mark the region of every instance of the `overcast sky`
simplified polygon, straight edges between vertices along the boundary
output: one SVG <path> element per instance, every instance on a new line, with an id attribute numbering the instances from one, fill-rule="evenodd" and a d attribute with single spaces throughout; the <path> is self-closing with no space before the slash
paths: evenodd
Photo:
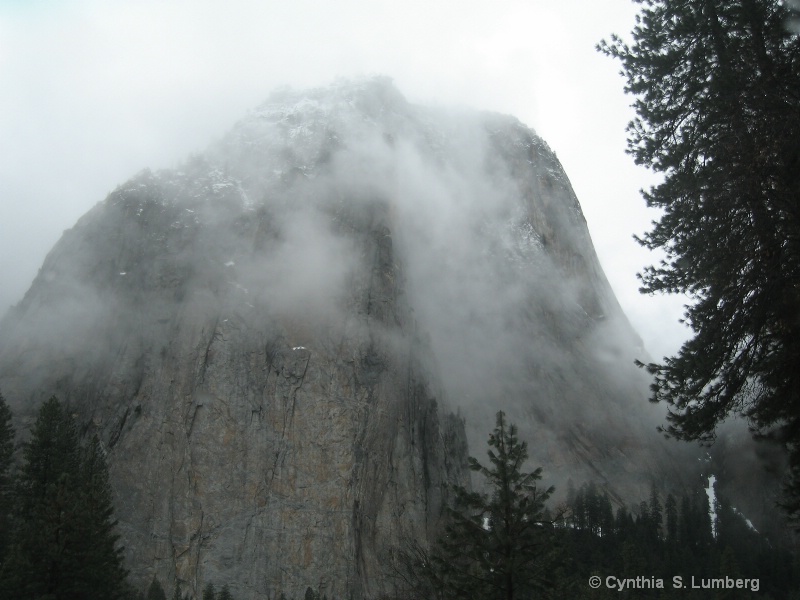
<path id="1" fill-rule="evenodd" d="M 595 51 L 595 43 L 614 32 L 628 36 L 637 9 L 631 0 L 248 0 L 0 0 L 0 313 L 20 300 L 47 254 L 65 230 L 118 185 L 143 168 L 170 168 L 216 139 L 279 86 L 300 88 L 324 85 L 339 77 L 379 74 L 390 75 L 401 92 L 413 103 L 466 106 L 512 114 L 539 132 L 560 158 L 582 205 L 600 261 L 624 309 L 654 358 L 675 352 L 688 333 L 679 323 L 683 299 L 640 296 L 635 272 L 657 259 L 633 241 L 659 215 L 645 207 L 638 190 L 657 180 L 625 154 L 625 126 L 632 116 L 617 63 Z"/>

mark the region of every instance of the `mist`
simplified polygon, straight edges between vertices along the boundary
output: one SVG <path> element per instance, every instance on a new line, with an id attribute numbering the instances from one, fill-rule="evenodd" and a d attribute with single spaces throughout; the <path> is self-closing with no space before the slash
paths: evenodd
<path id="1" fill-rule="evenodd" d="M 83 0 L 65 4 L 42 2 L 4 4 L 0 11 L 0 32 L 3 42 L 0 83 L 6 92 L 0 100 L 0 129 L 10 142 L 0 150 L 0 268 L 4 284 L 0 290 L 0 313 L 20 301 L 54 243 L 90 208 L 140 169 L 175 168 L 191 153 L 203 151 L 210 140 L 224 135 L 238 118 L 283 84 L 303 88 L 326 84 L 336 77 L 380 73 L 391 75 L 409 100 L 427 105 L 466 106 L 512 114 L 536 129 L 558 154 L 581 201 L 600 260 L 625 311 L 655 358 L 675 351 L 688 332 L 677 323 L 684 299 L 640 297 L 635 272 L 658 259 L 636 245 L 631 234 L 643 232 L 654 217 L 637 193 L 653 181 L 625 155 L 624 128 L 631 115 L 616 65 L 593 51 L 598 40 L 612 32 L 623 33 L 633 25 L 634 4 L 612 0 L 585 5 L 576 0 L 553 6 L 542 2 L 474 3 L 467 7 L 449 2 L 408 4 L 340 2 L 335 6 L 238 1 L 231 3 L 142 2 L 132 5 Z"/>
<path id="2" fill-rule="evenodd" d="M 203 576 L 255 574 L 267 588 L 285 576 L 273 558 L 304 547 L 306 533 L 323 521 L 334 526 L 314 541 L 316 556 L 328 555 L 328 534 L 362 544 L 361 533 L 386 510 L 392 537 L 407 523 L 426 523 L 459 471 L 451 434 L 464 424 L 469 454 L 482 460 L 497 410 L 504 410 L 530 446 L 529 468 L 544 467 L 544 483 L 565 494 L 568 482 L 596 481 L 617 504 L 648 495 L 651 484 L 680 495 L 702 469 L 694 446 L 664 441 L 655 428 L 664 422 L 665 406 L 647 403 L 649 377 L 632 362 L 673 353 L 687 334 L 676 322 L 684 299 L 641 298 L 634 273 L 654 258 L 631 241 L 655 219 L 638 194 L 654 182 L 624 155 L 626 123 L 631 117 L 615 65 L 594 53 L 599 38 L 629 29 L 635 7 L 626 2 L 564 3 L 558 9 L 540 2 L 457 4 L 290 4 L 146 2 L 124 7 L 82 0 L 58 8 L 35 3 L 1 15 L 4 58 L 0 63 L 0 127 L 11 143 L 0 150 L 0 273 L 0 385 L 24 431 L 38 402 L 56 392 L 109 447 L 124 532 L 138 578 L 197 576 L 200 551 L 182 552 L 213 535 Z M 730 487 L 749 481 L 756 464 L 777 459 L 727 428 L 713 467 L 735 472 Z M 342 551 L 341 580 L 351 578 L 348 550 Z M 747 456 L 733 469 L 727 447 Z"/>
<path id="3" fill-rule="evenodd" d="M 566 466 L 577 479 L 610 475 L 606 468 L 593 472 L 580 465 L 584 453 L 609 457 L 622 448 L 623 460 L 650 472 L 679 449 L 663 449 L 654 431 L 663 418 L 663 410 L 646 403 L 648 378 L 632 364 L 649 356 L 621 310 L 597 260 L 582 211 L 568 178 L 548 145 L 515 118 L 464 109 L 427 108 L 408 102 L 387 77 L 340 81 L 329 87 L 302 91 L 282 90 L 254 111 L 209 150 L 208 157 L 240 184 L 243 205 L 263 208 L 273 233 L 244 270 L 236 259 L 236 284 L 277 314 L 336 326 L 348 322 L 354 278 L 367 267 L 352 236 L 362 227 L 384 227 L 394 249 L 398 284 L 413 315 L 413 330 L 424 339 L 437 366 L 431 370 L 440 381 L 443 408 L 466 416 L 471 449 L 482 449 L 497 410 L 504 410 L 531 442 L 534 462 Z M 372 333 L 392 345 L 398 332 L 391 328 Z M 650 455 L 642 450 L 647 444 L 661 449 Z"/>
<path id="4" fill-rule="evenodd" d="M 633 364 L 650 356 L 621 308 L 597 258 L 580 203 L 560 162 L 546 143 L 516 118 L 491 112 L 425 106 L 408 101 L 388 77 L 340 79 L 327 87 L 300 90 L 282 89 L 237 122 L 229 132 L 173 169 L 139 171 L 83 216 L 50 252 L 27 295 L 0 323 L 0 384 L 23 431 L 39 402 L 56 393 L 108 444 L 140 579 L 151 578 L 146 556 L 152 543 L 141 524 L 153 511 L 135 471 L 142 459 L 149 465 L 147 490 L 168 481 L 207 481 L 190 492 L 167 488 L 159 528 L 212 510 L 231 519 L 258 519 L 265 538 L 252 538 L 254 561 L 263 540 L 282 548 L 273 519 L 305 519 L 362 483 L 371 511 L 387 505 L 383 477 L 436 511 L 446 477 L 457 478 L 460 452 L 485 460 L 486 439 L 502 409 L 529 446 L 528 469 L 544 468 L 544 484 L 557 486 L 556 503 L 573 484 L 593 481 L 618 505 L 647 496 L 652 485 L 679 496 L 709 472 L 720 473 L 721 490 L 737 490 L 757 472 L 759 494 L 743 495 L 740 504 L 761 528 L 764 498 L 774 493 L 775 479 L 756 465 L 780 463 L 780 455 L 743 437 L 741 427 L 720 429 L 722 442 L 707 461 L 697 446 L 665 441 L 655 428 L 664 422 L 664 407 L 647 403 L 649 376 Z M 239 544 L 239 529 L 228 528 L 219 547 Z M 218 482 L 233 486 L 236 506 Z"/>
<path id="5" fill-rule="evenodd" d="M 48 376 L 87 356 L 87 365 L 70 377 L 69 396 L 95 384 L 80 378 L 96 372 L 116 390 L 124 382 L 133 389 L 158 365 L 142 366 L 149 348 L 161 348 L 161 357 L 188 352 L 173 339 L 206 335 L 229 328 L 283 328 L 286 346 L 334 353 L 347 340 L 364 339 L 396 356 L 404 354 L 413 340 L 439 406 L 464 418 L 469 446 L 479 458 L 499 409 L 520 425 L 520 436 L 530 441 L 532 466 L 550 467 L 553 484 L 594 479 L 644 496 L 650 483 L 648 473 L 672 470 L 691 447 L 667 447 L 656 433 L 665 411 L 646 402 L 648 377 L 632 363 L 650 358 L 616 299 L 596 255 L 580 203 L 556 155 L 542 139 L 514 117 L 463 108 L 427 107 L 408 101 L 388 77 L 340 79 L 329 86 L 307 90 L 279 89 L 202 152 L 195 153 L 172 169 L 139 172 L 83 217 L 51 252 L 28 295 L 5 320 L 6 351 L 39 356 L 35 381 L 21 381 L 24 369 L 6 373 L 6 394 L 55 393 L 61 384 Z M 375 258 L 364 253 L 373 234 L 391 262 L 389 313 L 375 303 L 388 302 L 373 297 Z M 46 318 L 16 328 L 19 315 L 46 314 Z M 358 314 L 374 313 L 366 327 Z"/>

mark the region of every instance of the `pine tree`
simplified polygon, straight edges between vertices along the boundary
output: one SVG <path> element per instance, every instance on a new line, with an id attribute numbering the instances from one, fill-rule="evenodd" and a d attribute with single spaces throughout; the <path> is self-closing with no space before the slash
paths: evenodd
<path id="1" fill-rule="evenodd" d="M 150 585 L 148 589 L 147 600 L 166 600 L 166 594 L 162 586 L 156 577 L 154 576 L 153 580 Z"/>
<path id="2" fill-rule="evenodd" d="M 649 504 L 645 501 L 640 501 L 638 519 L 636 520 L 637 530 L 642 542 L 649 543 L 653 541 L 652 537 L 653 527 L 652 521 L 650 515 L 650 511 Z"/>
<path id="3" fill-rule="evenodd" d="M 17 494 L 17 510 L 15 516 L 14 545 L 2 577 L 4 588 L 16 598 L 51 598 L 55 600 L 117 600 L 127 593 L 120 551 L 115 546 L 118 537 L 113 533 L 114 523 L 111 519 L 111 503 L 107 472 L 97 441 L 82 451 L 74 420 L 57 399 L 52 398 L 41 406 L 28 443 L 24 447 Z"/>
<path id="4" fill-rule="evenodd" d="M 572 506 L 572 518 L 573 526 L 579 530 L 587 529 L 587 516 L 585 492 L 584 486 L 582 486 L 575 495 L 574 502 Z"/>
<path id="5" fill-rule="evenodd" d="M 17 494 L 18 502 L 14 535 L 15 545 L 9 560 L 9 569 L 4 573 L 9 590 L 18 598 L 52 597 L 57 599 L 77 597 L 79 590 L 73 577 L 74 570 L 78 567 L 81 550 L 81 534 L 76 517 L 81 506 L 78 491 L 80 483 L 80 449 L 77 432 L 72 420 L 54 397 L 41 406 L 29 441 L 24 447 Z"/>
<path id="6" fill-rule="evenodd" d="M 598 535 L 600 528 L 600 499 L 598 495 L 596 485 L 593 481 L 585 486 L 585 499 L 586 525 L 588 529 L 593 535 Z"/>
<path id="7" fill-rule="evenodd" d="M 696 551 L 696 556 L 703 556 L 704 560 L 710 549 L 714 544 L 714 539 L 710 511 L 709 500 L 704 489 L 700 488 L 699 490 L 695 490 L 691 503 L 688 518 L 691 544 Z"/>
<path id="8" fill-rule="evenodd" d="M 217 600 L 233 600 L 233 597 L 227 585 L 228 584 L 222 586 L 222 588 L 217 598 Z"/>
<path id="9" fill-rule="evenodd" d="M 83 453 L 82 468 L 80 525 L 86 549 L 83 559 L 83 579 L 90 589 L 95 590 L 98 598 L 110 599 L 119 597 L 126 581 L 127 573 L 123 566 L 123 548 L 117 544 L 120 536 L 114 532 L 117 522 L 113 517 L 113 501 L 106 460 L 98 438 L 94 436 Z"/>
<path id="10" fill-rule="evenodd" d="M 456 487 L 456 507 L 451 512 L 451 521 L 442 540 L 438 563 L 443 572 L 441 580 L 446 587 L 445 593 L 459 598 L 472 597 L 513 599 L 526 597 L 549 585 L 547 568 L 551 549 L 551 529 L 543 518 L 545 503 L 552 493 L 554 488 L 539 489 L 536 484 L 541 478 L 541 467 L 529 473 L 521 471 L 528 457 L 527 444 L 518 439 L 516 426 L 506 423 L 504 412 L 498 412 L 495 429 L 489 438 L 489 468 L 470 456 L 470 469 L 482 475 L 490 491 L 488 495 Z"/>
<path id="11" fill-rule="evenodd" d="M 632 518 L 626 507 L 622 506 L 617 510 L 614 527 L 617 534 L 621 539 L 627 538 L 634 529 Z"/>
<path id="12" fill-rule="evenodd" d="M 674 543 L 678 540 L 678 512 L 676 500 L 672 494 L 668 494 L 665 503 L 665 507 L 664 509 L 666 521 L 666 538 L 669 542 Z"/>
<path id="13" fill-rule="evenodd" d="M 599 498 L 600 516 L 600 533 L 604 536 L 611 534 L 614 528 L 614 519 L 613 508 L 607 492 L 604 492 L 602 497 Z"/>
<path id="14" fill-rule="evenodd" d="M 648 509 L 649 518 L 652 530 L 652 534 L 654 538 L 660 538 L 662 531 L 663 511 L 655 484 L 652 484 Z"/>
<path id="15" fill-rule="evenodd" d="M 675 356 L 647 367 L 654 377 L 652 400 L 669 404 L 667 433 L 681 439 L 712 441 L 716 425 L 732 413 L 745 416 L 759 433 L 773 435 L 787 445 L 791 467 L 786 506 L 790 513 L 800 517 L 800 319 L 796 318 L 800 299 L 800 127 L 800 37 L 785 26 L 790 13 L 782 0 L 636 0 L 642 7 L 630 46 L 616 36 L 598 48 L 621 61 L 627 81 L 626 91 L 634 95 L 637 116 L 629 127 L 629 151 L 638 163 L 665 175 L 663 181 L 644 194 L 648 205 L 663 210 L 661 217 L 639 242 L 650 249 L 665 251 L 665 261 L 642 272 L 643 292 L 686 293 L 690 300 L 685 319 L 695 334 Z"/>
<path id="16" fill-rule="evenodd" d="M 182 595 L 181 590 L 180 583 L 176 583 L 173 596 L 173 600 L 184 600 L 184 596 Z"/>
<path id="17" fill-rule="evenodd" d="M 202 600 L 217 600 L 215 596 L 215 589 L 213 583 L 209 582 L 204 588 L 202 596 Z"/>
<path id="18" fill-rule="evenodd" d="M 12 414 L 3 396 L 0 392 L 0 569 L 2 568 L 11 539 L 11 513 L 14 501 L 13 496 L 12 474 L 11 472 L 13 459 L 14 441 L 14 430 L 11 422 Z"/>
<path id="19" fill-rule="evenodd" d="M 692 513 L 691 501 L 687 495 L 682 496 L 678 524 L 678 538 L 682 546 L 687 547 L 693 545 L 694 539 L 694 535 L 693 525 L 691 517 Z"/>

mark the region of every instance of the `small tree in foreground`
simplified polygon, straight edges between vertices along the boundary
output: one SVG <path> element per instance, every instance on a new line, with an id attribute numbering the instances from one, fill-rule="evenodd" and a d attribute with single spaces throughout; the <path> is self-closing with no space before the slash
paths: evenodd
<path id="1" fill-rule="evenodd" d="M 522 470 L 528 457 L 527 443 L 519 441 L 516 426 L 507 422 L 503 411 L 497 413 L 496 426 L 488 441 L 490 466 L 485 466 L 473 457 L 469 459 L 470 469 L 482 475 L 489 493 L 472 492 L 462 487 L 455 487 L 455 507 L 449 510 L 450 521 L 436 547 L 430 553 L 417 545 L 407 549 L 403 558 L 407 569 L 418 590 L 428 597 L 498 599 L 528 598 L 539 590 L 550 586 L 546 572 L 552 561 L 552 525 L 545 517 L 545 504 L 555 488 L 540 489 L 536 484 L 541 478 L 541 467 L 529 473 Z"/>

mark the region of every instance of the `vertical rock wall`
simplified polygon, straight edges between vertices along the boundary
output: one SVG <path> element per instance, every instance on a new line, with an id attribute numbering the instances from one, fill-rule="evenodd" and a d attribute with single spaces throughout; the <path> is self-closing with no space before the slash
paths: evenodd
<path id="1" fill-rule="evenodd" d="M 327 313 L 271 308 L 269 291 L 248 289 L 276 234 L 264 212 L 240 210 L 207 228 L 204 214 L 175 226 L 187 213 L 182 205 L 163 204 L 164 184 L 145 173 L 117 192 L 69 231 L 48 259 L 28 296 L 5 326 L 0 360 L 2 385 L 22 423 L 29 422 L 35 406 L 51 392 L 68 402 L 86 428 L 100 434 L 108 452 L 121 532 L 133 581 L 143 588 L 155 576 L 169 588 L 174 580 L 198 597 L 205 583 L 228 584 L 237 598 L 274 598 L 281 592 L 299 597 L 308 585 L 332 597 L 373 597 L 392 588 L 390 550 L 408 538 L 427 540 L 435 535 L 449 483 L 465 483 L 466 444 L 461 420 L 438 411 L 436 379 L 424 362 L 430 351 L 419 338 L 403 290 L 403 272 L 393 248 L 385 204 L 375 201 L 353 218 L 331 216 L 327 224 L 348 241 L 354 262 Z M 33 326 L 41 317 L 58 315 L 63 331 Z M 58 287 L 78 298 L 65 309 Z M 194 257 L 204 254 L 209 268 L 199 274 Z"/>
<path id="2" fill-rule="evenodd" d="M 307 585 L 331 597 L 375 598 L 392 587 L 391 549 L 409 537 L 425 543 L 435 536 L 450 484 L 467 482 L 467 436 L 479 458 L 496 411 L 503 408 L 529 443 L 534 466 L 544 466 L 546 484 L 595 479 L 613 498 L 646 496 L 650 484 L 680 481 L 679 463 L 653 430 L 659 419 L 646 411 L 646 379 L 631 365 L 639 344 L 615 299 L 595 255 L 578 201 L 554 153 L 531 131 L 512 117 L 472 112 L 455 113 L 411 105 L 385 80 L 378 79 L 274 97 L 239 123 L 224 139 L 175 170 L 136 175 L 81 219 L 53 248 L 27 295 L 0 324 L 0 388 L 12 405 L 22 437 L 40 402 L 53 393 L 69 404 L 87 434 L 97 432 L 108 453 L 121 531 L 133 581 L 143 589 L 156 575 L 169 590 L 176 581 L 196 597 L 206 583 L 227 584 L 240 600 L 302 594 Z"/>

